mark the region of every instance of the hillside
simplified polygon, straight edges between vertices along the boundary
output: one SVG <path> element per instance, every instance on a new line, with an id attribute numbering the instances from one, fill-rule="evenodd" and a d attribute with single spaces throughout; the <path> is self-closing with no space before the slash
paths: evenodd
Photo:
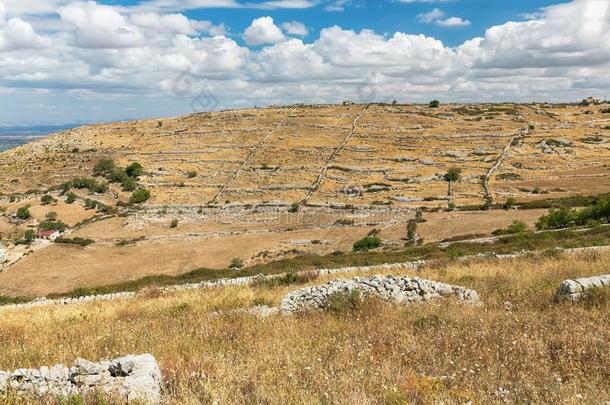
<path id="1" fill-rule="evenodd" d="M 387 250 L 404 247 L 407 222 L 422 211 L 424 223 L 419 224 L 418 233 L 427 243 L 463 235 L 486 235 L 519 219 L 531 227 L 547 209 L 499 210 L 503 204 L 547 207 L 550 200 L 570 201 L 571 197 L 603 194 L 610 190 L 610 118 L 607 104 L 589 106 L 533 104 L 445 105 L 435 108 L 419 105 L 369 105 L 276 107 L 196 114 L 184 117 L 94 125 L 68 130 L 0 154 L 1 211 L 0 221 L 1 249 L 7 257 L 0 273 L 0 295 L 38 296 L 128 281 L 151 275 L 177 275 L 201 268 L 226 269 L 234 258 L 250 266 L 305 254 L 324 254 L 351 250 L 352 244 L 375 229 Z M 128 205 L 132 192 L 119 182 L 96 190 L 73 186 L 75 177 L 106 184 L 102 176 L 93 177 L 94 168 L 102 159 L 110 159 L 121 169 L 137 161 L 144 169 L 131 186 L 150 190 L 150 198 L 141 204 Z M 35 229 L 50 211 L 71 228 L 65 236 L 93 242 L 88 246 L 38 242 L 31 246 L 15 245 L 28 229 Z M 28 204 L 32 219 L 17 222 L 12 215 Z M 461 177 L 449 185 L 444 176 L 450 168 L 461 169 Z M 71 183 L 75 202 L 66 203 L 65 183 Z M 57 201 L 44 206 L 39 199 L 47 192 Z"/>

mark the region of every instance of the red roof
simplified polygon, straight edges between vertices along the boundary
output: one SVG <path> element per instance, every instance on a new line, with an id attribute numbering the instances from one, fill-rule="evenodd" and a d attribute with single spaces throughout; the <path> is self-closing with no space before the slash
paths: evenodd
<path id="1" fill-rule="evenodd" d="M 38 236 L 41 237 L 46 237 L 51 236 L 57 232 L 59 231 L 53 230 L 41 230 L 38 232 Z"/>

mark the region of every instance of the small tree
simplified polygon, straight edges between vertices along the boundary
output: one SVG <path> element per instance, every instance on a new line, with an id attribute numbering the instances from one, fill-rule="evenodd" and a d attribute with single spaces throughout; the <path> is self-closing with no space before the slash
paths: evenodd
<path id="1" fill-rule="evenodd" d="M 17 218 L 21 219 L 22 220 L 27 220 L 31 218 L 31 214 L 29 210 L 30 205 L 26 205 L 26 206 L 21 207 L 17 210 L 16 214 Z"/>
<path id="2" fill-rule="evenodd" d="M 54 221 L 57 220 L 58 214 L 57 216 L 57 212 L 53 211 L 51 211 L 46 214 L 45 218 L 50 221 Z"/>
<path id="3" fill-rule="evenodd" d="M 448 182 L 456 182 L 460 180 L 461 176 L 461 172 L 462 172 L 460 168 L 450 168 L 446 173 L 443 178 Z"/>
<path id="4" fill-rule="evenodd" d="M 187 177 L 189 178 L 193 178 L 197 177 L 197 171 L 192 170 L 187 172 Z"/>
<path id="5" fill-rule="evenodd" d="M 178 219 L 173 219 L 170 224 L 170 228 L 177 228 L 179 221 Z"/>
<path id="6" fill-rule="evenodd" d="M 436 100 L 432 100 L 429 104 L 429 107 L 432 108 L 438 108 L 440 105 L 440 101 Z"/>
<path id="7" fill-rule="evenodd" d="M 407 245 L 412 246 L 413 246 L 417 245 L 418 241 L 418 237 L 416 232 L 417 230 L 417 223 L 415 219 L 412 219 L 408 221 L 407 226 Z"/>
<path id="8" fill-rule="evenodd" d="M 34 241 L 35 237 L 35 233 L 33 230 L 29 229 L 25 231 L 25 234 L 24 239 L 27 244 L 31 244 Z"/>

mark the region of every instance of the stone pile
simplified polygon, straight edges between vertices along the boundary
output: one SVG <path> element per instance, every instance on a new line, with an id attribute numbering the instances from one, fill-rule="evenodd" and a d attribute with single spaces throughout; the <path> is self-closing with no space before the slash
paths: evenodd
<path id="1" fill-rule="evenodd" d="M 11 392 L 23 397 L 52 398 L 61 397 L 65 398 L 76 395 L 86 395 L 98 392 L 125 403 L 134 402 L 149 404 L 159 404 L 161 400 L 161 385 L 162 381 L 159 367 L 154 357 L 150 354 L 137 355 L 131 355 L 114 360 L 95 363 L 82 359 L 77 359 L 72 367 L 61 365 L 36 369 L 18 369 L 12 372 L 0 372 L 0 393 Z"/>
<path id="2" fill-rule="evenodd" d="M 371 277 L 357 277 L 350 279 L 334 280 L 322 285 L 304 288 L 291 292 L 283 298 L 280 304 L 280 311 L 291 313 L 306 310 L 323 309 L 327 307 L 329 296 L 336 293 L 348 293 L 356 290 L 364 297 L 374 297 L 401 304 L 407 304 L 430 301 L 441 298 L 453 297 L 460 301 L 478 304 L 479 300 L 478 293 L 474 290 L 448 284 L 426 280 L 414 277 L 400 276 L 375 276 Z"/>
<path id="3" fill-rule="evenodd" d="M 556 301 L 571 301 L 575 302 L 586 296 L 587 292 L 597 288 L 610 288 L 610 274 L 608 275 L 604 275 L 586 278 L 572 279 L 565 280 L 560 284 L 555 297 Z"/>

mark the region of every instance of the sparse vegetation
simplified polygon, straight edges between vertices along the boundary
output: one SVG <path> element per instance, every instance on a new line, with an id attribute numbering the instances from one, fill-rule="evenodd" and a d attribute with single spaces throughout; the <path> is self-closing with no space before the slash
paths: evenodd
<path id="1" fill-rule="evenodd" d="M 197 171 L 193 170 L 187 172 L 187 178 L 191 178 L 190 179 L 197 177 Z"/>
<path id="2" fill-rule="evenodd" d="M 495 235 L 509 235 L 521 233 L 527 231 L 527 225 L 523 222 L 518 220 L 514 220 L 509 226 L 504 229 L 500 229 L 496 230 L 491 234 Z"/>
<path id="3" fill-rule="evenodd" d="M 177 219 L 173 219 L 170 224 L 170 228 L 177 228 L 179 223 L 179 220 Z"/>
<path id="4" fill-rule="evenodd" d="M 94 243 L 94 241 L 90 239 L 77 237 L 73 238 L 65 238 L 59 237 L 54 240 L 54 243 L 63 244 L 67 244 L 76 245 L 84 247 L 88 246 Z"/>
<path id="5" fill-rule="evenodd" d="M 229 265 L 229 269 L 234 270 L 238 270 L 243 268 L 244 267 L 244 263 L 242 259 L 236 258 L 234 258 Z"/>
<path id="6" fill-rule="evenodd" d="M 297 213 L 300 209 L 300 203 L 296 202 L 292 203 L 288 211 L 290 213 Z"/>

